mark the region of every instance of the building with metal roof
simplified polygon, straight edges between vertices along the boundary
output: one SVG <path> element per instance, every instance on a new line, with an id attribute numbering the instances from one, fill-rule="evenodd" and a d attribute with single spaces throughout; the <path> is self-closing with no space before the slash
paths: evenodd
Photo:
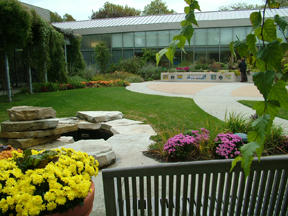
<path id="1" fill-rule="evenodd" d="M 150 48 L 157 51 L 168 46 L 175 35 L 179 34 L 181 27 L 180 22 L 185 19 L 185 14 L 167 14 L 165 15 L 135 16 L 114 18 L 98 19 L 83 21 L 76 21 L 57 23 L 53 23 L 53 25 L 64 30 L 82 35 L 82 39 L 81 50 L 87 65 L 91 65 L 95 63 L 93 58 L 94 48 L 95 44 L 99 41 L 105 41 L 111 52 L 113 62 L 117 62 L 119 59 L 124 58 L 141 55 L 143 48 Z M 201 56 L 218 61 L 225 62 L 230 58 L 229 43 L 238 38 L 243 39 L 250 33 L 252 28 L 249 18 L 251 13 L 260 10 L 242 10 L 238 11 L 197 12 L 196 13 L 196 19 L 200 27 L 195 27 L 194 35 L 190 47 L 187 43 L 185 49 L 188 54 L 184 54 L 180 49 L 176 51 L 174 64 L 183 61 L 193 61 L 198 60 Z M 279 9 L 266 9 L 265 18 L 273 17 L 277 14 L 288 19 L 288 8 L 283 8 Z M 165 66 L 169 65 L 168 59 L 163 58 L 161 64 Z M 279 37 L 284 39 L 284 36 L 278 31 Z"/>

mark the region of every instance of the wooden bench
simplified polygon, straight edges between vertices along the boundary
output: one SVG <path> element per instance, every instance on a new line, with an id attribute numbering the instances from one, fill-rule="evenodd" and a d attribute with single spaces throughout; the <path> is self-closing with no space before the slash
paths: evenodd
<path id="1" fill-rule="evenodd" d="M 191 162 L 159 164 L 159 165 L 111 169 L 103 169 L 103 178 L 106 214 L 107 216 L 126 215 L 162 215 L 176 216 L 197 215 L 231 215 L 229 216 L 239 215 L 246 216 L 263 215 L 288 216 L 287 205 L 288 201 L 288 156 L 276 156 L 274 157 L 262 157 L 260 164 L 256 158 L 252 163 L 250 174 L 246 180 L 239 162 L 230 174 L 232 160 L 218 160 Z"/>

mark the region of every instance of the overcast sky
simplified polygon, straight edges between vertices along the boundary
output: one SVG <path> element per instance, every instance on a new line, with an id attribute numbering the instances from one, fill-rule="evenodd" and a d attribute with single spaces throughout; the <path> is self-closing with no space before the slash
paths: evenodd
<path id="1" fill-rule="evenodd" d="M 43 8 L 47 9 L 53 12 L 57 12 L 58 14 L 62 16 L 67 13 L 73 16 L 77 21 L 84 20 L 88 20 L 88 17 L 92 15 L 92 10 L 96 11 L 104 5 L 107 0 L 20 0 L 22 2 L 34 5 Z M 236 2 L 245 2 L 251 4 L 262 4 L 264 0 L 255 0 L 251 1 L 247 0 L 223 0 L 219 1 L 215 0 L 198 0 L 202 11 L 217 11 L 220 6 L 224 6 L 229 5 Z M 134 7 L 136 9 L 143 11 L 144 7 L 153 0 L 144 0 L 140 1 L 134 0 L 121 0 L 123 1 L 115 0 L 108 0 L 110 3 L 123 5 L 124 7 L 126 4 L 130 7 Z M 174 9 L 178 13 L 183 13 L 184 7 L 188 5 L 182 0 L 162 0 L 168 7 L 168 9 Z"/>

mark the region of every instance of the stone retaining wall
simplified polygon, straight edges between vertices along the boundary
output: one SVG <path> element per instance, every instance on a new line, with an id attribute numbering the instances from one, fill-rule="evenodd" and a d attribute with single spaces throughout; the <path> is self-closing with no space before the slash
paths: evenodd
<path id="1" fill-rule="evenodd" d="M 165 72 L 161 73 L 161 81 L 166 82 L 240 82 L 241 80 L 241 76 L 237 76 L 233 73 L 227 72 L 229 73 L 211 72 L 178 72 L 172 73 Z M 250 83 L 252 80 L 251 76 L 249 74 L 248 79 Z"/>

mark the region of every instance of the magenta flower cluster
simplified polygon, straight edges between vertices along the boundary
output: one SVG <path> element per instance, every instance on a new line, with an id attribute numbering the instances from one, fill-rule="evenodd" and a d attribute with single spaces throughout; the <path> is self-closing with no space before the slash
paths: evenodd
<path id="1" fill-rule="evenodd" d="M 205 142 L 209 140 L 209 136 L 210 132 L 206 129 L 205 128 L 201 128 L 202 133 L 200 135 L 198 130 L 195 131 L 191 131 L 191 132 L 196 139 L 197 141 L 196 145 L 199 146 L 199 143 L 201 143 Z"/>
<path id="2" fill-rule="evenodd" d="M 187 135 L 183 135 L 183 133 L 179 133 L 181 134 L 176 135 L 173 137 L 167 140 L 167 142 L 164 146 L 164 152 L 173 153 L 181 147 L 182 147 L 186 145 L 191 145 L 189 144 L 195 145 L 196 143 L 197 142 L 195 137 Z"/>
<path id="3" fill-rule="evenodd" d="M 216 149 L 216 154 L 219 154 L 217 155 L 227 158 L 225 159 L 233 158 L 239 155 L 240 153 L 239 149 L 243 144 L 242 139 L 238 136 L 231 133 L 225 133 L 227 134 L 221 133 L 217 135 L 217 137 L 213 140 L 216 142 L 220 142 L 220 143 Z"/>
<path id="4" fill-rule="evenodd" d="M 198 130 L 194 131 L 191 131 L 191 135 L 183 135 L 182 133 L 175 136 L 167 140 L 167 142 L 164 146 L 163 152 L 168 152 L 171 156 L 179 158 L 186 158 L 190 152 L 194 149 L 199 147 L 200 144 L 205 143 L 205 141 L 209 139 L 209 131 L 204 128 L 201 129 L 202 133 L 200 135 Z"/>
<path id="5" fill-rule="evenodd" d="M 177 67 L 176 70 L 186 70 L 184 71 L 189 72 L 189 67 L 182 67 L 184 68 L 180 67 Z"/>

